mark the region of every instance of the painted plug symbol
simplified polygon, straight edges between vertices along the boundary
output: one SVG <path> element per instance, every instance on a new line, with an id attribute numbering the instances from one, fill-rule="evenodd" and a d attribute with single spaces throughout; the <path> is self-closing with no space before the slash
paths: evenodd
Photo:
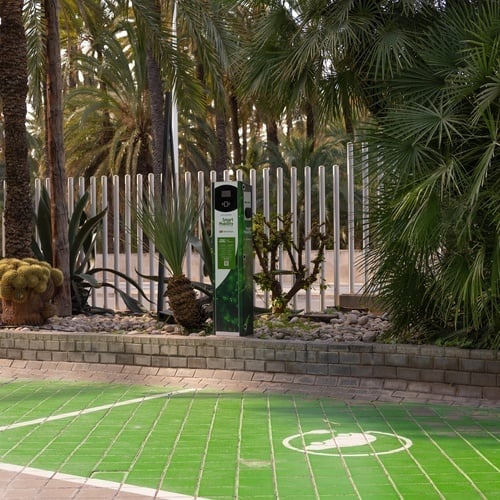
<path id="1" fill-rule="evenodd" d="M 375 441 L 376 439 L 375 435 L 364 433 L 343 433 L 337 434 L 333 433 L 333 437 L 322 441 L 314 441 L 305 447 L 305 451 L 320 451 L 324 450 L 358 446 L 366 445 Z M 331 432 L 326 430 L 320 430 L 316 431 L 312 431 L 310 434 L 331 434 Z"/>

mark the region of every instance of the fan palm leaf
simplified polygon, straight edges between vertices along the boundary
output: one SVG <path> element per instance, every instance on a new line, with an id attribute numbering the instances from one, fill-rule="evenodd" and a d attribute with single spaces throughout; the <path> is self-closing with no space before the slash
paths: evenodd
<path id="1" fill-rule="evenodd" d="M 373 237 L 370 257 L 373 273 L 368 289 L 378 291 L 384 298 L 399 334 L 423 334 L 459 330 L 469 332 L 469 342 L 484 346 L 498 345 L 500 326 L 500 290 L 499 245 L 500 211 L 499 207 L 500 169 L 498 158 L 498 138 L 500 134 L 500 103 L 495 97 L 494 81 L 498 78 L 500 3 L 486 0 L 478 4 L 467 2 L 450 2 L 422 35 L 422 44 L 417 60 L 419 78 L 415 79 L 415 69 L 400 72 L 390 84 L 392 103 L 384 116 L 379 117 L 377 132 L 370 137 L 381 149 L 384 192 L 373 215 Z"/>

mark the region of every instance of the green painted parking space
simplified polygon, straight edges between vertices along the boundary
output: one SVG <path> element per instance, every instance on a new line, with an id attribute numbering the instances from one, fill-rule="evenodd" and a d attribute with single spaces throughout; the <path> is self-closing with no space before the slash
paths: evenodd
<path id="1" fill-rule="evenodd" d="M 475 408 L 409 403 L 368 403 L 284 394 L 221 393 L 199 390 L 85 383 L 17 381 L 0 381 L 0 462 L 72 475 L 208 499 L 301 499 L 359 498 L 366 499 L 500 498 L 500 408 Z"/>

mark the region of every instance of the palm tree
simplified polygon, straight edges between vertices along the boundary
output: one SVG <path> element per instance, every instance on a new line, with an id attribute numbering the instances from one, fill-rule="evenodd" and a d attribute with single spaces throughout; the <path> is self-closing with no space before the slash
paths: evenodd
<path id="1" fill-rule="evenodd" d="M 211 159 L 212 166 L 221 176 L 223 169 L 230 167 L 230 152 L 228 147 L 230 96 L 229 90 L 233 83 L 233 73 L 234 59 L 237 48 L 235 33 L 229 29 L 229 19 L 235 2 L 227 0 L 220 0 L 216 2 L 178 2 L 179 16 L 179 35 L 184 42 L 185 48 L 189 48 L 195 65 L 195 73 L 205 93 L 206 113 L 204 117 L 205 121 L 209 122 L 212 129 L 212 136 L 215 143 L 212 149 L 214 155 Z"/>
<path id="2" fill-rule="evenodd" d="M 147 101 L 145 65 L 143 63 L 144 55 L 137 50 L 136 32 L 129 26 L 125 26 L 126 39 L 130 44 L 128 53 L 121 40 L 114 37 L 108 37 L 98 56 L 80 54 L 77 68 L 91 79 L 89 85 L 78 86 L 68 91 L 67 104 L 68 117 L 66 121 L 65 135 L 68 154 L 68 165 L 69 173 L 81 172 L 83 165 L 87 175 L 124 174 L 147 173 L 152 172 L 152 166 L 150 125 Z M 106 116 L 107 126 L 103 127 Z"/>
<path id="3" fill-rule="evenodd" d="M 28 166 L 28 157 L 26 123 L 27 68 L 26 41 L 22 17 L 23 0 L 14 0 L 1 3 L 0 20 L 0 96 L 2 101 L 4 121 L 4 135 L 7 193 L 5 205 L 5 248 L 6 256 L 22 258 L 31 256 L 32 204 L 30 193 L 30 174 Z"/>
<path id="4" fill-rule="evenodd" d="M 154 242 L 156 248 L 163 258 L 170 277 L 168 278 L 166 294 L 175 319 L 179 324 L 187 329 L 200 328 L 202 321 L 201 306 L 197 300 L 196 293 L 190 280 L 183 274 L 183 264 L 187 248 L 198 219 L 199 211 L 194 198 L 186 194 L 182 195 L 182 190 L 176 195 L 171 195 L 163 204 L 160 199 L 156 199 L 152 202 L 145 201 L 137 210 L 137 218 L 149 240 Z"/>
<path id="5" fill-rule="evenodd" d="M 257 21 L 255 35 L 250 46 L 245 70 L 246 90 L 254 93 L 277 112 L 286 108 L 288 114 L 307 116 L 312 134 L 314 123 L 325 125 L 334 117 L 343 119 L 346 134 L 353 140 L 356 121 L 368 110 L 375 115 L 383 106 L 383 78 L 375 76 L 390 74 L 406 62 L 413 49 L 414 36 L 427 21 L 427 10 L 424 6 L 436 4 L 432 0 L 420 2 L 413 0 L 383 2 L 379 0 L 346 2 L 338 0 L 296 0 L 273 2 L 268 9 L 263 10 Z M 248 0 L 244 4 L 260 6 L 263 2 Z"/>
<path id="6" fill-rule="evenodd" d="M 500 96 L 498 27 L 500 20 L 500 4 L 494 0 L 479 2 L 460 1 L 447 3 L 441 14 L 419 37 L 420 49 L 413 65 L 390 79 L 387 112 L 380 118 L 370 140 L 381 147 L 384 195 L 378 202 L 378 210 L 374 211 L 371 259 L 373 275 L 370 288 L 380 293 L 393 317 L 393 322 L 399 339 L 417 338 L 426 339 L 434 335 L 444 336 L 457 331 L 463 334 L 461 345 L 500 346 L 500 166 L 498 155 L 498 139 L 500 135 Z"/>
<path id="7" fill-rule="evenodd" d="M 276 148 L 279 144 L 278 132 L 272 129 L 277 125 L 285 111 L 288 117 L 304 116 L 307 124 L 307 137 L 312 150 L 315 141 L 314 132 L 314 117 L 317 111 L 315 105 L 320 77 L 318 73 L 319 67 L 316 60 L 310 58 L 300 74 L 283 74 L 289 54 L 303 42 L 304 26 L 300 17 L 300 3 L 275 2 L 271 8 L 262 10 L 254 6 L 255 25 L 243 51 L 240 88 L 243 95 L 252 96 L 268 129 L 268 139 Z M 252 5 L 256 2 L 246 2 Z"/>
<path id="8" fill-rule="evenodd" d="M 65 156 L 64 151 L 63 129 L 62 82 L 58 10 L 59 12 L 59 2 L 55 0 L 44 0 L 44 10 L 46 22 L 46 82 L 47 96 L 46 100 L 47 108 L 47 154 L 52 195 L 51 202 L 52 251 L 53 259 L 52 265 L 60 269 L 64 278 L 60 287 L 58 287 L 55 296 L 58 312 L 62 316 L 71 315 L 72 309 L 70 274 L 70 249 L 68 239 L 68 214 L 66 190 Z"/>
<path id="9" fill-rule="evenodd" d="M 214 20 L 215 15 L 208 4 L 192 1 L 179 3 L 179 32 L 177 41 L 172 31 L 171 20 L 172 2 L 162 3 L 161 20 L 159 25 L 157 7 L 149 2 L 134 0 L 134 10 L 128 9 L 128 2 L 115 2 L 106 10 L 107 20 L 101 27 L 93 25 L 90 35 L 91 49 L 73 56 L 73 68 L 84 76 L 84 80 L 68 90 L 66 139 L 68 148 L 69 171 L 81 173 L 84 167 L 87 175 L 111 173 L 157 172 L 162 155 L 163 119 L 163 93 L 175 87 L 179 114 L 180 164 L 209 168 L 210 154 L 214 154 L 213 142 L 214 132 L 206 124 L 206 111 L 211 98 L 202 87 L 202 82 L 195 77 L 196 62 L 200 57 L 210 81 L 221 81 L 219 56 L 211 45 L 223 46 L 221 28 Z M 203 38 L 205 32 L 213 35 L 209 42 Z M 163 89 L 157 89 L 160 78 Z M 192 54 L 196 46 L 196 59 Z"/>

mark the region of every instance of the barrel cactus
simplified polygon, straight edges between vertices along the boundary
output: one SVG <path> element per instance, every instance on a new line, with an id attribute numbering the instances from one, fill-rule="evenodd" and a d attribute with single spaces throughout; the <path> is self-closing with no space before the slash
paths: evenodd
<path id="1" fill-rule="evenodd" d="M 9 325 L 26 324 L 38 325 L 43 323 L 57 312 L 51 301 L 54 295 L 55 289 L 63 283 L 63 274 L 59 269 L 51 267 L 49 263 L 31 258 L 20 259 L 12 258 L 0 259 L 0 297 L 2 301 L 2 322 Z"/>

